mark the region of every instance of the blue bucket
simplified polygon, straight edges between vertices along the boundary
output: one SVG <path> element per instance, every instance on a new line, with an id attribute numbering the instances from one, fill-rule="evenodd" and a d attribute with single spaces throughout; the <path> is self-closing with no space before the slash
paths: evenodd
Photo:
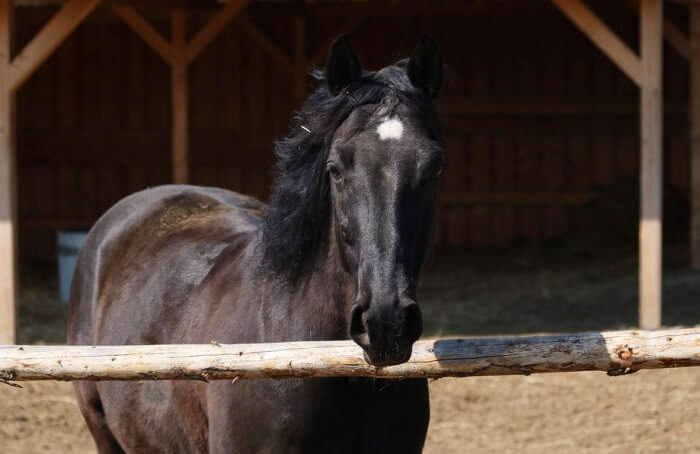
<path id="1" fill-rule="evenodd" d="M 57 236 L 58 264 L 59 292 L 60 298 L 63 303 L 67 303 L 70 298 L 70 290 L 72 279 L 80 250 L 86 239 L 87 232 L 81 231 L 58 231 Z"/>

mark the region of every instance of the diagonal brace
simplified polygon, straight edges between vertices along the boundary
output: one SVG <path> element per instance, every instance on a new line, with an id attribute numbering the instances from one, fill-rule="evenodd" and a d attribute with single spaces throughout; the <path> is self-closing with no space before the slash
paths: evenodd
<path id="1" fill-rule="evenodd" d="M 40 66 L 52 53 L 93 10 L 102 0 L 70 0 L 58 11 L 44 27 L 24 48 L 13 60 L 9 69 L 9 85 L 11 91 L 16 91 Z"/>
<path id="2" fill-rule="evenodd" d="M 566 16 L 602 51 L 638 86 L 641 86 L 642 77 L 641 58 L 633 51 L 590 10 L 581 0 L 551 0 L 554 5 Z"/>

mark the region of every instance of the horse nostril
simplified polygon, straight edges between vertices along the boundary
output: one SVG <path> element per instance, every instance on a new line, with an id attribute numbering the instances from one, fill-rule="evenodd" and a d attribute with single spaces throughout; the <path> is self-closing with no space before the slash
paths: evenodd
<path id="1" fill-rule="evenodd" d="M 357 304 L 353 306 L 351 312 L 350 337 L 360 346 L 366 350 L 369 346 L 369 336 L 363 318 L 364 310 Z"/>
<path id="2" fill-rule="evenodd" d="M 403 308 L 405 317 L 404 321 L 403 334 L 409 342 L 413 342 L 419 338 L 422 333 L 422 313 L 417 303 L 411 302 Z"/>

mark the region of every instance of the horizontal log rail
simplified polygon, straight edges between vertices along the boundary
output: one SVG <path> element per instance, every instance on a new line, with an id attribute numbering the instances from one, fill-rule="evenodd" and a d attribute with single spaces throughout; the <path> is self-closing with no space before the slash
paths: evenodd
<path id="1" fill-rule="evenodd" d="M 360 348 L 350 341 L 295 342 L 266 344 L 221 344 L 214 341 L 210 344 L 107 346 L 0 346 L 0 379 L 4 382 L 42 380 L 149 380 L 175 379 L 200 380 L 354 376 L 399 379 L 531 374 L 548 372 L 603 371 L 611 375 L 621 375 L 638 370 L 692 366 L 700 366 L 700 329 L 676 329 L 657 331 L 626 331 L 521 337 L 436 339 L 416 342 L 411 359 L 407 363 L 386 367 L 375 367 L 365 362 Z"/>

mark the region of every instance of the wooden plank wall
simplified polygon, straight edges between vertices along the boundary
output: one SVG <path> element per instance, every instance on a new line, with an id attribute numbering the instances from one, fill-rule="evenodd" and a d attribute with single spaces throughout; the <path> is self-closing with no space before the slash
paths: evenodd
<path id="1" fill-rule="evenodd" d="M 367 68 L 376 68 L 410 52 L 421 30 L 432 34 L 442 47 L 446 64 L 446 82 L 442 100 L 467 107 L 443 118 L 449 167 L 444 176 L 443 191 L 485 194 L 530 192 L 551 193 L 597 190 L 638 175 L 638 89 L 547 2 L 542 1 L 506 14 L 486 8 L 469 17 L 411 18 L 369 18 L 352 33 L 354 45 Z M 55 230 L 87 227 L 116 200 L 139 189 L 170 182 L 170 127 L 169 72 L 165 63 L 119 21 L 99 14 L 79 28 L 18 93 L 20 249 L 23 258 L 50 258 L 55 252 Z M 232 24 L 194 63 L 190 71 L 191 183 L 224 187 L 265 199 L 271 182 L 272 142 L 283 135 L 294 107 L 292 78 Z M 439 237 L 441 244 L 465 246 L 507 245 L 519 240 L 536 241 L 568 233 L 572 206 L 474 203 L 441 206 Z M 689 176 L 686 108 L 688 71 L 687 62 L 666 46 L 665 72 L 666 118 L 666 182 L 687 193 Z M 291 54 L 292 18 L 255 16 L 251 19 Z M 638 17 L 627 9 L 615 9 L 605 18 L 635 49 Z M 18 16 L 18 42 L 25 42 L 49 15 L 46 9 L 20 9 Z M 309 55 L 337 29 L 318 19 L 308 21 Z M 206 18 L 194 16 L 188 29 L 195 30 Z M 167 35 L 170 26 L 165 22 L 155 24 Z"/>

